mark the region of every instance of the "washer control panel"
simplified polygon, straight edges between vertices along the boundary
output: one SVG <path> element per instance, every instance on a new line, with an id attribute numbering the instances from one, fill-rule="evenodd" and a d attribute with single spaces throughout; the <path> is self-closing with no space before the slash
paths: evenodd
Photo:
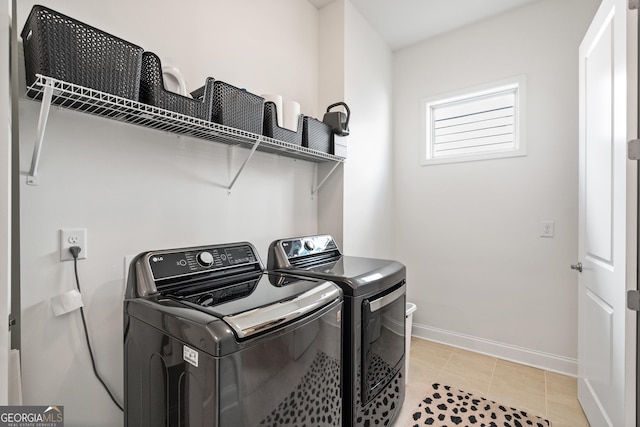
<path id="1" fill-rule="evenodd" d="M 214 263 L 215 259 L 212 253 L 207 251 L 202 251 L 196 255 L 196 262 L 203 267 L 211 267 Z"/>
<path id="2" fill-rule="evenodd" d="M 261 263 L 255 249 L 250 243 L 229 245 L 219 245 L 207 247 L 200 247 L 168 252 L 152 252 L 147 255 L 148 264 L 155 280 L 159 280 L 211 271 L 232 269 L 252 264 Z"/>

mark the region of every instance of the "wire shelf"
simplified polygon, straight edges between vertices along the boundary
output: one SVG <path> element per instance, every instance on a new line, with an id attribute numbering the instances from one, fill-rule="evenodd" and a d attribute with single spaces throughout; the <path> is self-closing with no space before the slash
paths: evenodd
<path id="1" fill-rule="evenodd" d="M 39 100 L 46 99 L 47 87 L 51 92 L 51 104 L 67 109 L 75 110 L 94 115 L 175 134 L 232 145 L 238 145 L 284 156 L 318 163 L 328 161 L 344 163 L 344 158 L 260 135 L 225 126 L 142 103 L 38 74 L 34 83 L 26 89 L 26 97 Z"/>

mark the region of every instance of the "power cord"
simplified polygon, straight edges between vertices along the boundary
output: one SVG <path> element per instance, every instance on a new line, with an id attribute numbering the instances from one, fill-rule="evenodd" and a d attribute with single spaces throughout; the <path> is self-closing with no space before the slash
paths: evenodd
<path id="1" fill-rule="evenodd" d="M 115 405 L 122 411 L 125 409 L 118 403 L 113 394 L 100 375 L 98 371 L 89 338 L 88 329 L 83 307 L 80 307 L 81 316 L 87 345 L 91 360 L 94 373 L 96 377 L 102 385 Z M 77 263 L 78 261 L 78 256 L 81 251 L 81 248 L 77 246 L 71 246 L 69 250 L 74 260 L 74 269 L 77 288 L 81 294 Z"/>

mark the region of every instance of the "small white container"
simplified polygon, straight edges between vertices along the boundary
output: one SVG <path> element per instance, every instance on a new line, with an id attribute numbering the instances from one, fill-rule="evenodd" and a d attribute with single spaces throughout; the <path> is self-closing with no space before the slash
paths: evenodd
<path id="1" fill-rule="evenodd" d="M 343 137 L 339 137 L 334 135 L 334 155 L 339 156 L 337 157 L 347 158 L 347 150 L 346 139 L 348 138 Z"/>
<path id="2" fill-rule="evenodd" d="M 405 384 L 408 383 L 409 375 L 410 350 L 411 344 L 412 320 L 413 314 L 418 307 L 413 303 L 406 303 L 406 312 L 405 335 Z"/>
<path id="3" fill-rule="evenodd" d="M 297 132 L 299 131 L 298 126 L 300 111 L 300 104 L 294 101 L 284 100 L 282 102 L 282 109 L 283 123 L 282 127 Z"/>

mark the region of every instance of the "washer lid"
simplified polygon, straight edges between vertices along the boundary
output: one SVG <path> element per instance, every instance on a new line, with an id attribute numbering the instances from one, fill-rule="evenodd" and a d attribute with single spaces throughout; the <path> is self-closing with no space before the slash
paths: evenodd
<path id="1" fill-rule="evenodd" d="M 228 324 L 240 340 L 274 329 L 303 317 L 341 298 L 342 294 L 339 287 L 330 282 L 312 278 L 303 278 L 274 273 L 254 275 L 247 277 L 240 277 L 223 285 L 219 283 L 201 284 L 196 293 L 185 295 L 166 294 L 167 297 L 177 300 L 190 307 L 221 319 Z"/>
<path id="2" fill-rule="evenodd" d="M 236 314 L 222 317 L 224 321 L 234 330 L 240 340 L 275 328 L 303 317 L 327 305 L 340 298 L 341 294 L 340 289 L 330 282 L 324 282 L 292 298 L 276 302 L 272 304 Z"/>

